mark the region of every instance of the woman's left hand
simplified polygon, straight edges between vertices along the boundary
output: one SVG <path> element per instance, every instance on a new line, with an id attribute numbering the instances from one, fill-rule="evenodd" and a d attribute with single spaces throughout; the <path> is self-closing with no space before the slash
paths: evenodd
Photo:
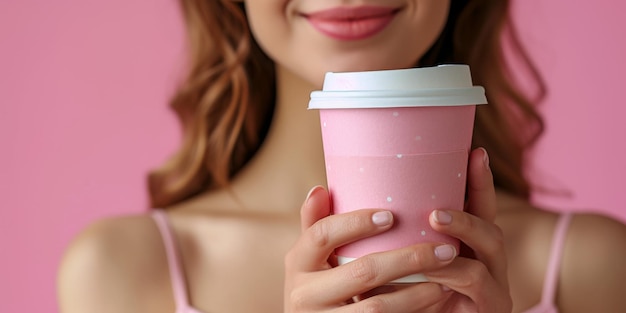
<path id="1" fill-rule="evenodd" d="M 424 273 L 429 280 L 451 289 L 450 296 L 433 307 L 433 312 L 471 312 L 498 313 L 505 312 L 510 313 L 512 309 L 512 302 L 509 292 L 507 269 L 507 262 L 502 231 L 494 222 L 497 210 L 495 191 L 487 153 L 483 148 L 472 151 L 469 162 L 468 187 L 468 198 L 464 212 L 436 210 L 430 215 L 430 225 L 437 231 L 460 239 L 462 243 L 461 253 L 451 264 L 441 269 Z"/>

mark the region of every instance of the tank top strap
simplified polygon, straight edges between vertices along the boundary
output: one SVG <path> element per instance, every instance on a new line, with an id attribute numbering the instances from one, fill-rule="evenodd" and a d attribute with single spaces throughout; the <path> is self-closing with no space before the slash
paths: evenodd
<path id="1" fill-rule="evenodd" d="M 572 213 L 562 213 L 562 214 L 557 221 L 552 240 L 550 256 L 543 287 L 541 303 L 555 303 L 562 258 L 565 243 L 567 235 L 567 231 L 571 221 Z"/>
<path id="2" fill-rule="evenodd" d="M 158 228 L 162 238 L 166 254 L 173 293 L 176 306 L 176 312 L 183 312 L 188 305 L 188 296 L 185 279 L 176 245 L 176 240 L 172 231 L 165 211 L 161 209 L 154 209 L 151 215 L 155 222 Z"/>

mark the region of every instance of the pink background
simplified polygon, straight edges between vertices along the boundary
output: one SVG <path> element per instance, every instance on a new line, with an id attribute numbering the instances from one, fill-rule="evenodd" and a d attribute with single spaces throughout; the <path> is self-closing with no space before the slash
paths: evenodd
<path id="1" fill-rule="evenodd" d="M 0 212 L 0 244 L 2 248 L 0 272 L 0 312 L 56 312 L 55 287 L 56 269 L 63 250 L 73 236 L 88 223 L 103 216 L 144 211 L 146 204 L 144 176 L 147 170 L 161 163 L 177 144 L 178 129 L 173 117 L 166 108 L 167 99 L 178 76 L 182 52 L 181 25 L 174 0 L 121 0 L 101 1 L 79 0 L 0 0 L 0 164 L 0 195 L 4 204 Z M 626 74 L 626 43 L 623 32 L 626 27 L 622 14 L 626 4 L 618 0 L 583 1 L 579 0 L 517 0 L 516 11 L 524 41 L 528 44 L 549 84 L 550 95 L 543 107 L 548 123 L 548 132 L 538 148 L 533 173 L 548 180 L 551 185 L 570 192 L 570 197 L 538 196 L 537 201 L 557 209 L 577 210 L 592 209 L 626 220 L 623 204 L 626 151 L 624 141 L 626 130 L 624 103 Z"/>

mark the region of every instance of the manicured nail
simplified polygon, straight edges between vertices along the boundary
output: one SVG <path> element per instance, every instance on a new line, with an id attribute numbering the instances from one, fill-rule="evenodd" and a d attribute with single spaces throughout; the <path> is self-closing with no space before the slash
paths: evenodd
<path id="1" fill-rule="evenodd" d="M 309 199 L 311 198 L 313 194 L 321 189 L 323 189 L 323 187 L 318 185 L 318 186 L 313 187 L 308 193 L 305 199 L 305 204 L 308 203 Z"/>
<path id="2" fill-rule="evenodd" d="M 487 152 L 486 149 L 485 149 L 481 147 L 480 149 L 483 151 L 483 161 L 486 168 L 489 169 L 489 157 Z"/>
<path id="3" fill-rule="evenodd" d="M 391 224 L 393 220 L 393 215 L 388 211 L 381 211 L 383 212 L 378 212 L 372 215 L 372 222 L 376 225 L 381 226 L 385 226 Z"/>
<path id="4" fill-rule="evenodd" d="M 452 215 L 445 211 L 440 210 L 436 210 L 434 215 L 435 219 L 436 222 L 443 225 L 448 225 L 452 223 Z"/>
<path id="5" fill-rule="evenodd" d="M 440 260 L 441 261 L 448 261 L 453 259 L 456 255 L 456 248 L 450 245 L 442 245 L 437 247 L 436 247 L 434 251 L 436 258 Z"/>

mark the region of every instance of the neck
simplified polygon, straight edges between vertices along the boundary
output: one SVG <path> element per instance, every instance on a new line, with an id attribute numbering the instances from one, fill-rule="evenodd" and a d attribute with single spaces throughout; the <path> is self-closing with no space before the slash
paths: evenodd
<path id="1" fill-rule="evenodd" d="M 296 76 L 282 67 L 277 67 L 277 102 L 271 127 L 262 147 L 246 169 L 242 171 L 236 183 L 239 195 L 244 198 L 255 199 L 257 206 L 262 202 L 269 207 L 260 209 L 285 210 L 293 210 L 299 208 L 309 189 L 316 185 L 326 185 L 326 180 L 318 112 L 313 110 L 307 110 L 310 94 L 316 87 Z M 249 202 L 242 199 L 244 203 Z"/>

